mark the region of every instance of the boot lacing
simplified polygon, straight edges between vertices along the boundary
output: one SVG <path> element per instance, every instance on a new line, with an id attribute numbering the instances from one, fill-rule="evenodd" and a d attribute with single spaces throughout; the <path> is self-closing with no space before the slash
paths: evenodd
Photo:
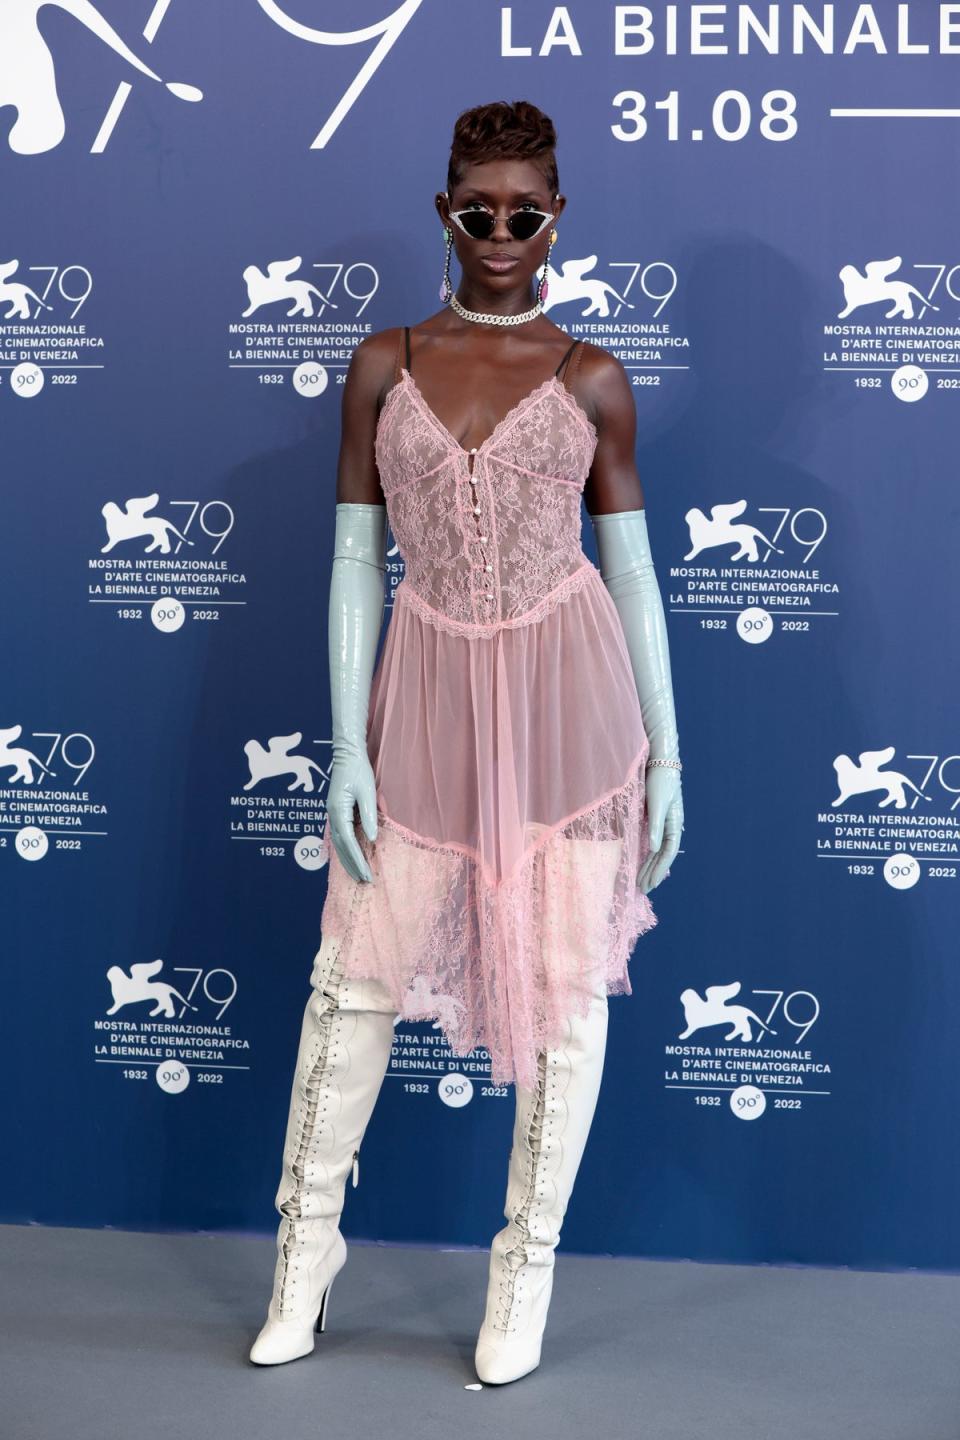
<path id="1" fill-rule="evenodd" d="M 321 992 L 327 1004 L 318 1020 L 320 1050 L 304 1082 L 306 1100 L 300 1111 L 301 1122 L 291 1169 L 296 1183 L 294 1189 L 278 1208 L 285 1218 L 286 1228 L 281 1243 L 281 1275 L 277 1306 L 279 1313 L 294 1308 L 296 1277 L 293 1262 L 293 1249 L 297 1242 L 296 1220 L 301 1218 L 301 1197 L 305 1181 L 305 1159 L 314 1139 L 321 1088 L 330 1053 L 330 1044 L 343 979 L 342 944 L 328 969 Z"/>
<path id="2" fill-rule="evenodd" d="M 519 1328 L 519 1309 L 523 1300 L 516 1297 L 516 1285 L 518 1272 L 528 1261 L 526 1242 L 531 1239 L 529 1224 L 530 1209 L 538 1190 L 538 1172 L 544 1152 L 544 1124 L 547 1090 L 550 1082 L 549 1053 L 542 1050 L 538 1057 L 538 1067 L 535 1088 L 535 1102 L 525 1136 L 526 1159 L 526 1182 L 521 1204 L 512 1218 L 517 1231 L 517 1238 L 505 1253 L 506 1274 L 501 1278 L 495 1325 L 506 1333 L 511 1333 Z M 512 1256 L 519 1256 L 519 1263 L 514 1267 L 510 1262 Z M 515 1300 L 518 1310 L 515 1323 L 513 1313 Z"/>

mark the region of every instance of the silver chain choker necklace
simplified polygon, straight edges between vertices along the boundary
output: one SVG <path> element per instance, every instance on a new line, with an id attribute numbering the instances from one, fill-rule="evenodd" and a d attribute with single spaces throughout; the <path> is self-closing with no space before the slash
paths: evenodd
<path id="1" fill-rule="evenodd" d="M 454 292 L 448 303 L 455 312 L 467 321 L 505 326 L 510 326 L 525 323 L 543 312 L 542 301 L 538 301 L 533 307 L 526 311 L 514 314 L 500 314 L 469 310 L 463 306 Z"/>

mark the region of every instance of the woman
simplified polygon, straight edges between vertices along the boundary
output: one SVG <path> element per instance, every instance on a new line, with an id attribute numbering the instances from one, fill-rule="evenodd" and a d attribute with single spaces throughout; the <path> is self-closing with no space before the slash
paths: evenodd
<path id="1" fill-rule="evenodd" d="M 633 391 L 618 359 L 568 336 L 543 315 L 550 254 L 566 199 L 558 193 L 554 125 L 533 104 L 483 105 L 458 117 L 445 190 L 434 202 L 447 235 L 442 309 L 423 323 L 370 336 L 355 351 L 344 390 L 329 634 L 334 741 L 325 845 L 330 879 L 296 1068 L 277 1205 L 281 1218 L 273 1298 L 250 1359 L 268 1365 L 309 1353 L 347 1249 L 338 1227 L 346 1186 L 389 1061 L 395 1018 L 436 1020 L 457 1055 L 487 1045 L 493 1083 L 516 1082 L 516 1112 L 503 1228 L 492 1242 L 486 1306 L 474 1356 L 479 1379 L 502 1384 L 536 1368 L 551 1291 L 555 1248 L 595 1108 L 606 1042 L 608 994 L 631 992 L 626 966 L 637 937 L 657 922 L 647 895 L 669 871 L 682 826 L 678 747 L 662 604 L 651 561 L 635 455 Z M 387 516 L 406 565 L 379 661 L 374 668 L 383 607 Z M 580 548 L 583 499 L 596 530 L 600 571 Z M 453 245 L 463 272 L 455 295 L 448 274 Z"/>

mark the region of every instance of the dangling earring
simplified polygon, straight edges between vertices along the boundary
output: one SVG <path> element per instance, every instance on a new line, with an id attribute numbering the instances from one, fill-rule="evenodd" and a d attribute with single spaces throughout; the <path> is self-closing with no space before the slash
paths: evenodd
<path id="1" fill-rule="evenodd" d="M 453 241 L 453 232 L 450 227 L 444 226 L 446 241 L 446 248 L 443 278 L 439 292 L 439 297 L 444 303 L 448 303 L 453 293 L 453 289 L 450 278 L 450 258 Z"/>
<path id="2" fill-rule="evenodd" d="M 548 294 L 548 275 L 550 255 L 553 246 L 557 239 L 557 230 L 553 228 L 550 235 L 547 253 L 545 258 L 542 276 L 538 286 L 537 297 L 538 304 L 542 304 Z"/>

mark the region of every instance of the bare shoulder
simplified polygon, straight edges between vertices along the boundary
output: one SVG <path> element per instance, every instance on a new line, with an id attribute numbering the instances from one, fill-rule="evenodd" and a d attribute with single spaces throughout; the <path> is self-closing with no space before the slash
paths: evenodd
<path id="1" fill-rule="evenodd" d="M 612 400 L 626 392 L 629 396 L 631 389 L 631 381 L 622 363 L 616 355 L 602 346 L 584 340 L 578 370 L 586 385 L 599 395 L 608 395 Z"/>
<path id="2" fill-rule="evenodd" d="M 380 411 L 386 396 L 393 384 L 398 341 L 402 338 L 402 331 L 394 327 L 365 337 L 354 349 L 344 382 L 341 403 L 341 438 L 336 491 L 337 502 L 382 504 L 384 499 L 376 463 L 376 438 Z"/>
<path id="3" fill-rule="evenodd" d="M 635 415 L 635 405 L 630 378 L 618 357 L 603 347 L 584 340 L 580 360 L 570 386 L 599 430 L 607 426 L 632 422 Z"/>
<path id="4" fill-rule="evenodd" d="M 345 385 L 345 400 L 355 398 L 361 403 L 373 403 L 375 410 L 379 408 L 393 382 L 398 347 L 402 344 L 402 327 L 391 327 L 364 337 L 354 349 L 348 369 Z"/>

